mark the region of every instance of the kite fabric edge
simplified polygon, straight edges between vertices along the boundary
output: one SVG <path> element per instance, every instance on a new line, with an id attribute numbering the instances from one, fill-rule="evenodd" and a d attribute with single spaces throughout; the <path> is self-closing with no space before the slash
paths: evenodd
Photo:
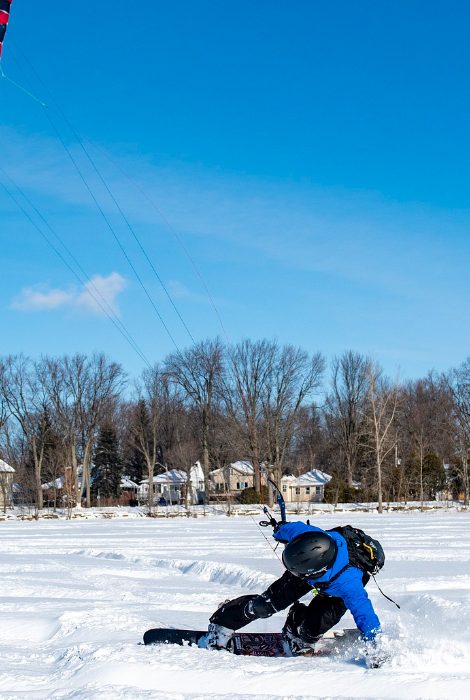
<path id="1" fill-rule="evenodd" d="M 13 0 L 0 0 L 0 61 L 1 59 L 4 39 L 6 32 L 9 20 L 10 12 L 10 8 Z"/>

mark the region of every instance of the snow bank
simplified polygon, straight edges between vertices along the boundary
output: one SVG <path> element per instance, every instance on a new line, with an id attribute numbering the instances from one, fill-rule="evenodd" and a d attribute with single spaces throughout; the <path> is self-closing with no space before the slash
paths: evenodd
<path id="1" fill-rule="evenodd" d="M 0 521 L 11 520 L 61 520 L 65 519 L 94 520 L 123 518 L 132 519 L 148 517 L 148 508 L 144 506 L 133 507 L 119 506 L 112 507 L 74 508 L 70 513 L 65 509 L 46 508 L 38 514 L 33 507 L 26 506 L 8 509 L 6 513 L 0 512 Z M 191 506 L 187 508 L 181 505 L 155 506 L 153 517 L 158 519 L 180 517 L 209 517 L 221 515 L 254 517 L 258 520 L 263 517 L 261 513 L 263 505 L 253 504 L 249 505 L 220 503 L 212 504 L 204 506 Z M 377 503 L 347 503 L 334 505 L 325 503 L 286 503 L 287 516 L 292 519 L 299 517 L 315 517 L 326 514 L 335 515 L 342 513 L 377 513 Z M 388 503 L 384 504 L 384 512 L 402 512 L 443 510 L 461 511 L 464 507 L 457 501 L 428 501 L 430 502 Z M 276 504 L 271 510 L 279 518 L 279 509 Z"/>

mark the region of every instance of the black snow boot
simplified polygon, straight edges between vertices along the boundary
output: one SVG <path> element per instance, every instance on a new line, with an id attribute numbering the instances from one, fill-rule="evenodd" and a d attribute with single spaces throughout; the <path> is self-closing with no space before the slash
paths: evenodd
<path id="1" fill-rule="evenodd" d="M 290 609 L 286 621 L 282 630 L 283 637 L 288 645 L 290 650 L 293 655 L 306 655 L 313 653 L 315 644 L 320 637 L 311 637 L 304 628 L 303 624 L 305 617 L 307 606 L 299 602 L 295 602 Z"/>

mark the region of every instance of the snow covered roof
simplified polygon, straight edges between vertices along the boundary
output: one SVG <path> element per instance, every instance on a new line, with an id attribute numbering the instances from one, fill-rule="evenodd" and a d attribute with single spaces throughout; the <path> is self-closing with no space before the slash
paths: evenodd
<path id="1" fill-rule="evenodd" d="M 132 489 L 136 489 L 138 488 L 138 484 L 133 481 L 128 477 L 127 476 L 123 476 L 122 478 L 121 476 L 120 487 L 123 488 Z"/>
<path id="2" fill-rule="evenodd" d="M 297 477 L 293 476 L 283 476 L 280 482 L 287 482 L 293 486 L 319 486 L 324 485 L 330 481 L 332 477 L 318 469 L 313 469 Z"/>
<path id="3" fill-rule="evenodd" d="M 44 490 L 56 488 L 54 489 L 62 489 L 64 486 L 64 477 L 60 477 L 48 483 L 42 484 L 42 489 Z"/>
<path id="4" fill-rule="evenodd" d="M 189 470 L 189 474 L 185 471 L 177 469 L 169 470 L 163 473 L 153 477 L 153 484 L 170 484 L 176 486 L 188 483 L 188 479 L 194 486 L 204 482 L 204 473 L 201 465 L 198 460 Z M 141 481 L 140 484 L 148 484 L 148 478 Z"/>
<path id="5" fill-rule="evenodd" d="M 248 461 L 244 460 L 240 460 L 230 464 L 230 466 L 233 470 L 239 472 L 237 473 L 243 474 L 252 475 L 254 471 L 252 464 Z"/>
<path id="6" fill-rule="evenodd" d="M 4 461 L 1 458 L 0 461 L 0 472 L 4 473 L 6 472 L 10 473 L 14 473 L 16 470 Z"/>
<path id="7" fill-rule="evenodd" d="M 153 477 L 153 483 L 158 483 L 165 484 L 170 483 L 179 485 L 187 482 L 188 476 L 184 471 L 178 470 L 169 470 L 161 474 Z M 148 479 L 144 479 L 141 483 L 148 483 Z"/>
<path id="8" fill-rule="evenodd" d="M 225 469 L 229 468 L 234 471 L 242 475 L 253 475 L 253 468 L 252 464 L 248 461 L 244 460 L 239 460 L 228 465 L 224 468 L 220 468 L 212 471 L 211 474 L 218 474 L 225 471 Z"/>

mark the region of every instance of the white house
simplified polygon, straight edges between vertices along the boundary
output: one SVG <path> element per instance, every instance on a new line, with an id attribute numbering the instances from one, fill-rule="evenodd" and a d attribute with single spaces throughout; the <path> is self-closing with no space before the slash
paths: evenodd
<path id="1" fill-rule="evenodd" d="M 313 469 L 297 477 L 293 476 L 283 476 L 281 479 L 281 491 L 286 502 L 295 502 L 302 503 L 321 502 L 324 497 L 324 489 L 326 484 L 331 480 L 331 476 L 317 469 Z"/>
<path id="2" fill-rule="evenodd" d="M 12 504 L 12 496 L 13 476 L 16 470 L 0 458 L 0 509 L 4 510 Z"/>
<path id="3" fill-rule="evenodd" d="M 202 503 L 204 491 L 204 476 L 202 466 L 198 460 L 189 470 L 189 474 L 181 470 L 169 470 L 159 475 L 153 477 L 154 500 L 158 503 L 161 498 L 168 504 L 176 504 L 182 502 L 185 487 L 189 489 L 189 502 L 192 504 Z M 149 480 L 145 479 L 140 484 L 138 488 L 138 497 L 140 501 L 148 501 L 149 487 Z"/>

